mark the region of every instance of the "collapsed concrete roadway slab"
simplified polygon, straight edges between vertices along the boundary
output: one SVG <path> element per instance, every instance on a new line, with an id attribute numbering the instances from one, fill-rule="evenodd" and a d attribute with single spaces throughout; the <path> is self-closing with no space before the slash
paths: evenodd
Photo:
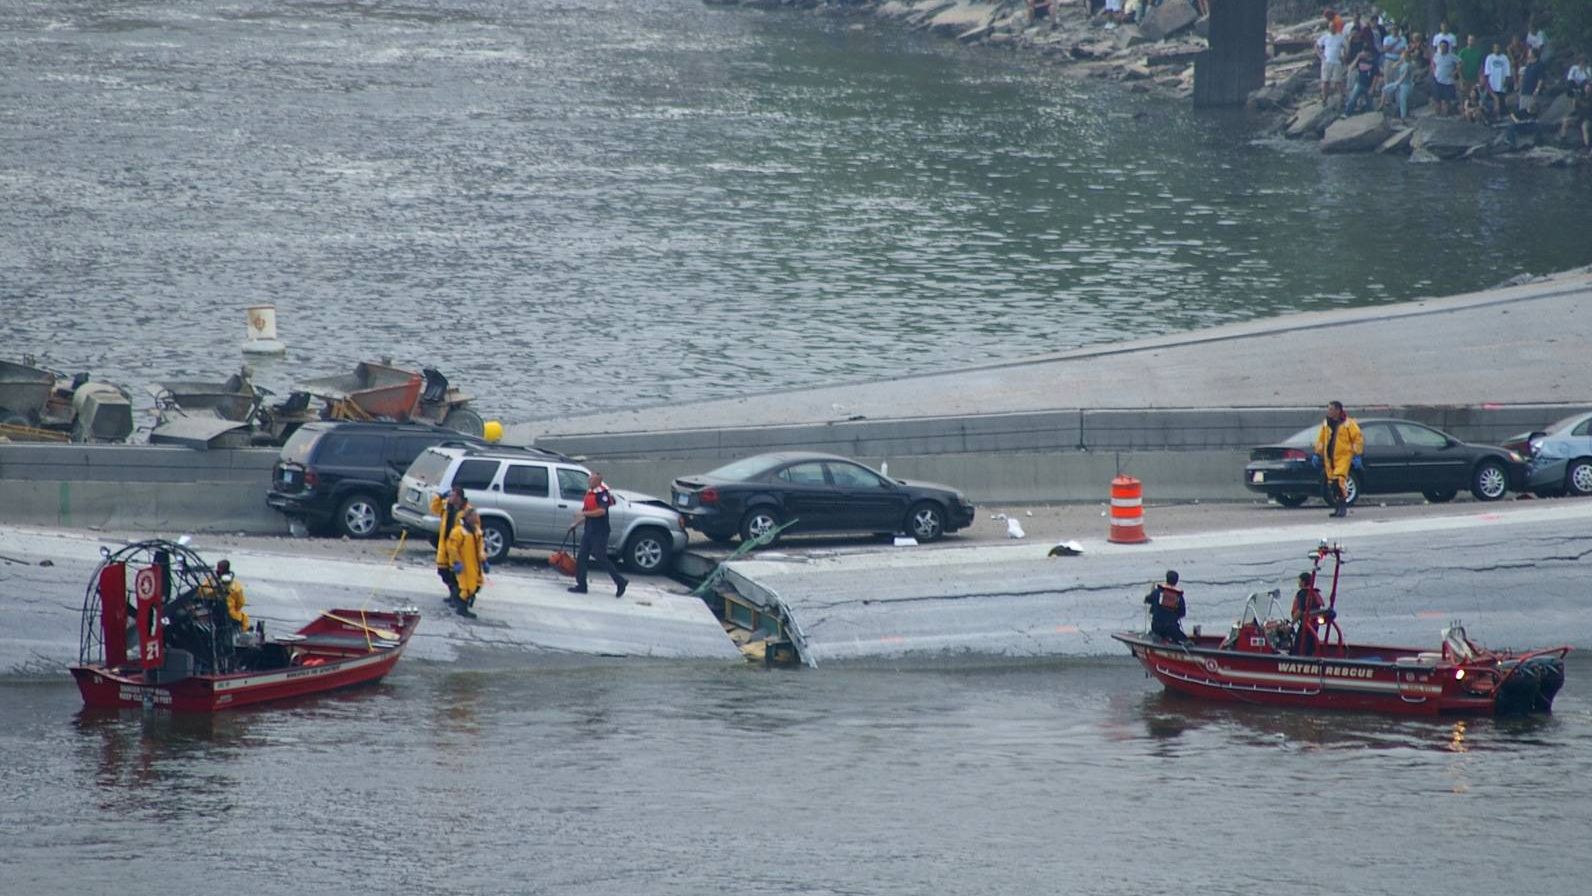
<path id="1" fill-rule="evenodd" d="M 1491 646 L 1592 645 L 1592 623 L 1586 621 L 1584 567 L 1592 553 L 1592 500 L 1483 508 L 1467 515 L 1393 521 L 1326 521 L 1270 528 L 1162 537 L 1139 546 L 1084 539 L 1082 555 L 1049 557 L 1047 544 L 931 549 L 916 547 L 805 557 L 775 552 L 728 564 L 721 588 L 759 613 L 779 620 L 802 661 L 812 666 L 835 661 L 983 656 L 1020 657 L 1111 655 L 1123 652 L 1109 633 L 1146 628 L 1144 596 L 1169 567 L 1180 571 L 1191 605 L 1185 625 L 1223 632 L 1238 618 L 1249 593 L 1281 589 L 1285 613 L 1299 572 L 1311 567 L 1305 555 L 1325 536 L 1345 545 L 1350 552 L 1339 600 L 1340 621 L 1353 641 L 1435 646 L 1445 621 L 1461 618 L 1474 638 Z"/>
<path id="2" fill-rule="evenodd" d="M 568 580 L 549 572 L 494 572 L 478 606 L 479 620 L 464 620 L 442 606 L 443 587 L 429 565 L 290 555 L 235 548 L 212 550 L 201 537 L 191 545 L 210 563 L 227 556 L 245 587 L 250 617 L 266 621 L 267 636 L 293 631 L 323 610 L 340 606 L 378 609 L 414 605 L 425 615 L 404 659 L 450 664 L 461 669 L 589 662 L 592 656 L 742 662 L 741 655 L 700 599 L 637 582 L 617 601 L 604 580 L 587 596 L 567 593 Z M 78 659 L 81 609 L 102 544 L 117 549 L 124 541 L 85 534 L 6 528 L 0 532 L 0 675 L 55 676 Z"/>

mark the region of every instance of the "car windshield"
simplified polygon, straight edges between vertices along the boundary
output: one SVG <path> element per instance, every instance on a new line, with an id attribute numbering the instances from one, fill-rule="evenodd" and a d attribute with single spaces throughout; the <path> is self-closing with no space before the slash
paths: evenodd
<path id="1" fill-rule="evenodd" d="M 438 484 L 448 468 L 450 460 L 446 455 L 430 450 L 426 450 L 419 455 L 408 469 L 406 475 L 417 480 L 420 484 L 429 486 Z"/>
<path id="2" fill-rule="evenodd" d="M 704 476 L 711 478 L 734 481 L 740 481 L 757 477 L 766 471 L 776 463 L 766 457 L 760 456 L 739 460 L 722 466 L 709 472 Z"/>
<path id="3" fill-rule="evenodd" d="M 280 459 L 284 462 L 303 464 L 307 463 L 311 450 L 318 439 L 325 434 L 322 430 L 300 427 L 286 442 L 283 446 L 280 453 Z"/>

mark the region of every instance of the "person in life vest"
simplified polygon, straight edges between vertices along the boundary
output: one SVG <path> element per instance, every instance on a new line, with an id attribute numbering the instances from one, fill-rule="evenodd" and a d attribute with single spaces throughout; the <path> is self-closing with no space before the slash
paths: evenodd
<path id="1" fill-rule="evenodd" d="M 437 538 L 437 548 L 435 558 L 438 576 L 449 590 L 444 604 L 455 609 L 460 599 L 460 591 L 448 554 L 448 539 L 464 515 L 472 510 L 461 486 L 456 485 L 446 494 L 435 494 L 430 503 L 430 512 L 439 516 L 440 522 Z"/>
<path id="2" fill-rule="evenodd" d="M 1189 642 L 1189 637 L 1181 630 L 1180 621 L 1186 614 L 1186 605 L 1182 590 L 1178 587 L 1179 575 L 1175 570 L 1167 570 L 1164 583 L 1154 585 L 1144 601 L 1151 609 L 1151 633 L 1167 641 L 1182 644 Z"/>
<path id="3" fill-rule="evenodd" d="M 1294 598 L 1290 616 L 1295 625 L 1295 635 L 1291 652 L 1295 655 L 1311 656 L 1315 654 L 1319 643 L 1319 636 L 1315 614 L 1325 608 L 1325 601 L 1321 593 L 1314 585 L 1314 576 L 1312 572 L 1301 572 L 1298 578 L 1299 587 Z"/>
<path id="4" fill-rule="evenodd" d="M 486 558 L 479 515 L 475 510 L 468 510 L 462 517 L 449 536 L 447 544 L 448 560 L 457 584 L 459 596 L 453 605 L 457 613 L 468 618 L 477 618 L 472 608 L 483 581 L 484 574 L 490 572 L 490 566 Z"/>
<path id="5" fill-rule="evenodd" d="M 622 597 L 629 582 L 610 565 L 607 555 L 611 534 L 611 523 L 608 515 L 616 500 L 605 484 L 601 474 L 593 471 L 590 475 L 589 487 L 584 497 L 583 506 L 570 525 L 570 531 L 584 523 L 584 528 L 577 552 L 576 584 L 566 590 L 575 593 L 588 592 L 587 577 L 588 557 L 601 570 L 609 574 L 616 586 L 616 597 Z"/>
<path id="6" fill-rule="evenodd" d="M 1327 407 L 1325 419 L 1318 432 L 1313 463 L 1323 468 L 1328 489 L 1336 506 L 1331 517 L 1347 517 L 1347 482 L 1352 470 L 1361 470 L 1364 440 L 1357 422 L 1347 415 L 1340 401 L 1330 401 Z"/>
<path id="7" fill-rule="evenodd" d="M 224 600 L 228 617 L 237 627 L 237 631 L 246 632 L 250 629 L 251 622 L 244 608 L 246 601 L 242 585 L 236 579 L 231 569 L 229 560 L 223 558 L 215 565 L 215 579 L 202 583 L 199 589 L 200 596 L 212 600 Z"/>

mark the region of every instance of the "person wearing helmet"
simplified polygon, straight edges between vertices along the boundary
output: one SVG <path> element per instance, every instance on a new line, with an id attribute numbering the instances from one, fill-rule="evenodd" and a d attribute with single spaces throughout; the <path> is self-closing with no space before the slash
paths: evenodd
<path id="1" fill-rule="evenodd" d="M 1179 574 L 1174 570 L 1167 570 L 1164 583 L 1154 585 L 1143 602 L 1151 608 L 1151 633 L 1167 641 L 1179 644 L 1187 644 L 1190 640 L 1180 627 L 1180 620 L 1186 615 L 1186 605 L 1182 589 L 1178 586 Z"/>
<path id="2" fill-rule="evenodd" d="M 201 596 L 225 601 L 228 616 L 238 627 L 239 631 L 248 631 L 251 624 L 249 617 L 244 610 L 246 600 L 242 585 L 236 579 L 228 559 L 222 559 L 214 566 L 215 578 L 213 584 L 208 583 L 201 587 Z"/>

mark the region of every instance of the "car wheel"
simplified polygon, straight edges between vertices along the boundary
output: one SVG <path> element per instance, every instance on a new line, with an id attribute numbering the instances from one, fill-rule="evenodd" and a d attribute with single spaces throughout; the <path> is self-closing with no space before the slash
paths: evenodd
<path id="1" fill-rule="evenodd" d="M 630 536 L 624 547 L 623 558 L 625 565 L 632 571 L 643 574 L 653 574 L 668 571 L 673 546 L 670 537 L 664 530 L 649 526 L 639 530 Z"/>
<path id="2" fill-rule="evenodd" d="M 0 407 L 0 424 L 7 425 L 28 427 L 32 426 L 32 422 L 27 415 L 17 412 L 12 411 L 6 408 Z"/>
<path id="3" fill-rule="evenodd" d="M 509 525 L 503 520 L 495 517 L 481 520 L 483 549 L 488 563 L 498 563 L 506 559 L 513 544 L 513 536 Z"/>
<path id="4" fill-rule="evenodd" d="M 480 438 L 484 436 L 484 420 L 476 411 L 463 407 L 457 407 L 447 412 L 442 422 L 443 427 L 475 437 Z"/>
<path id="5" fill-rule="evenodd" d="M 1580 459 L 1569 463 L 1566 474 L 1566 489 L 1569 493 L 1580 496 L 1592 495 L 1592 460 Z"/>
<path id="6" fill-rule="evenodd" d="M 1445 503 L 1451 501 L 1458 493 L 1454 490 L 1429 490 L 1423 492 L 1423 496 L 1431 503 Z"/>
<path id="7" fill-rule="evenodd" d="M 1360 496 L 1360 485 L 1357 474 L 1351 472 L 1346 479 L 1346 506 L 1355 506 Z M 1336 497 L 1333 493 L 1330 482 L 1324 482 L 1322 489 L 1322 498 L 1328 506 L 1335 506 Z"/>
<path id="8" fill-rule="evenodd" d="M 941 505 L 926 501 L 915 505 L 910 509 L 905 522 L 906 531 L 920 542 L 932 542 L 944 536 L 945 512 Z"/>
<path id="9" fill-rule="evenodd" d="M 355 539 L 366 539 L 374 537 L 380 529 L 382 519 L 381 510 L 374 498 L 366 494 L 360 493 L 348 497 L 340 504 L 333 522 L 336 533 Z"/>
<path id="10" fill-rule="evenodd" d="M 740 534 L 743 542 L 751 541 L 777 529 L 781 522 L 778 512 L 767 506 L 754 508 L 746 513 L 743 517 L 740 527 Z M 773 545 L 777 540 L 777 536 L 767 543 Z"/>
<path id="11" fill-rule="evenodd" d="M 1479 501 L 1492 501 L 1503 497 L 1508 487 L 1507 473 L 1503 465 L 1495 460 L 1484 461 L 1477 466 L 1473 475 L 1471 492 Z"/>
<path id="12" fill-rule="evenodd" d="M 1280 494 L 1275 496 L 1275 499 L 1279 505 L 1286 507 L 1293 508 L 1301 506 L 1307 502 L 1309 496 L 1305 494 Z"/>

